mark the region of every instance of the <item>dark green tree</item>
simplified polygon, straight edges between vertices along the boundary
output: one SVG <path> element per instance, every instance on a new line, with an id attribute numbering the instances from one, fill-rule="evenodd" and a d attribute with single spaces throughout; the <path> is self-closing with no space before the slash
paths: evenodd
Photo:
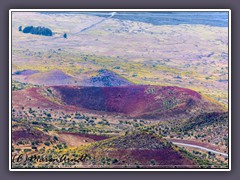
<path id="1" fill-rule="evenodd" d="M 51 36 L 53 35 L 53 31 L 52 33 L 51 29 L 43 27 L 37 26 L 39 27 L 28 26 L 23 29 L 23 33 L 37 34 L 38 35 Z"/>
<path id="2" fill-rule="evenodd" d="M 19 26 L 18 30 L 21 31 L 22 31 L 22 26 Z"/>

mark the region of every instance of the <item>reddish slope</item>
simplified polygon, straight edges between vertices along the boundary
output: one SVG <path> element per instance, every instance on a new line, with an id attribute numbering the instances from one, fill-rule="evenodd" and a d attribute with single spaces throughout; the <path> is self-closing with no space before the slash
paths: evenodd
<path id="1" fill-rule="evenodd" d="M 205 99 L 198 93 L 194 91 L 188 89 L 176 87 L 146 86 L 148 85 L 132 85 L 134 86 L 114 87 L 81 87 L 59 86 L 52 87 L 60 94 L 62 102 L 67 105 L 71 105 L 91 110 L 119 113 L 121 113 L 135 117 L 152 118 L 179 117 L 184 116 L 195 115 L 199 114 L 203 112 L 219 112 L 223 111 L 222 107 L 218 104 L 215 104 Z"/>
<path id="2" fill-rule="evenodd" d="M 46 134 L 43 133 L 43 132 L 36 129 L 30 128 L 26 129 L 22 128 L 15 130 L 12 131 L 12 139 L 14 143 L 15 141 L 15 143 L 20 140 L 27 140 L 34 141 L 38 140 L 43 141 L 50 140 L 50 136 Z"/>
<path id="3" fill-rule="evenodd" d="M 81 109 L 75 106 L 66 105 L 62 105 L 52 101 L 44 96 L 42 93 L 43 90 L 41 88 L 33 87 L 34 88 L 29 88 L 18 91 L 13 91 L 12 94 L 12 104 L 13 108 L 20 109 L 23 107 L 27 110 L 30 108 L 35 109 L 39 107 L 39 109 L 50 109 L 66 111 L 72 111 L 74 112 L 79 110 Z"/>
<path id="4" fill-rule="evenodd" d="M 86 154 L 90 154 L 94 159 L 95 157 L 96 165 L 105 165 L 105 167 L 132 168 L 140 167 L 151 168 L 194 168 L 198 167 L 196 163 L 191 159 L 187 157 L 183 152 L 181 152 L 175 148 L 171 144 L 157 136 L 144 133 L 134 133 L 129 135 L 117 137 L 112 138 L 94 143 L 86 148 Z M 118 161 L 111 164 L 103 163 L 102 159 L 117 159 Z"/>

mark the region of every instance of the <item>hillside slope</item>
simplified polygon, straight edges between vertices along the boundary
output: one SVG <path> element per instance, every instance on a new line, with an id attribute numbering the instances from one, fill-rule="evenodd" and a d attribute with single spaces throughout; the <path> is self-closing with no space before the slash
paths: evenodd
<path id="1" fill-rule="evenodd" d="M 97 71 L 97 75 L 85 80 L 85 84 L 88 86 L 102 87 L 119 86 L 123 86 L 132 85 L 132 83 L 128 81 L 128 80 L 113 72 L 106 69 L 102 69 Z"/>
<path id="2" fill-rule="evenodd" d="M 178 87 L 166 86 L 131 85 L 133 86 L 111 87 L 98 87 L 56 86 L 52 87 L 56 93 L 60 96 L 62 103 L 66 105 L 70 105 L 90 110 L 101 111 L 113 113 L 122 113 L 129 116 L 135 117 L 159 119 L 188 117 L 195 116 L 204 112 L 220 112 L 224 111 L 223 107 L 219 104 L 210 101 L 202 96 L 198 93 L 192 90 Z"/>
<path id="3" fill-rule="evenodd" d="M 15 71 L 12 75 L 13 80 L 19 81 L 23 83 L 29 83 L 39 85 L 46 85 L 50 86 L 65 85 L 92 86 L 97 87 L 124 86 L 131 85 L 133 84 L 126 79 L 115 73 L 111 71 L 106 69 L 102 69 L 97 71 L 91 71 L 83 73 L 82 73 L 78 76 L 77 77 L 71 76 L 60 70 L 56 69 L 44 72 L 39 72 L 41 71 L 26 69 L 28 70 Z"/>
<path id="4" fill-rule="evenodd" d="M 132 168 L 141 167 L 150 168 L 190 168 L 197 167 L 197 164 L 193 160 L 189 158 L 182 152 L 181 152 L 174 146 L 170 143 L 157 136 L 146 133 L 135 132 L 131 134 L 112 138 L 91 144 L 85 148 L 79 148 L 81 152 L 85 153 L 92 158 L 87 161 L 87 165 L 99 167 L 100 166 L 105 167 L 109 167 Z"/>

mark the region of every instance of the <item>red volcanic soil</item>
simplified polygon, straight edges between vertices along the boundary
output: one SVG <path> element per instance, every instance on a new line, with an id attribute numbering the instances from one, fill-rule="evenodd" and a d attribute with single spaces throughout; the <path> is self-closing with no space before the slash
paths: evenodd
<path id="1" fill-rule="evenodd" d="M 48 99 L 41 94 L 41 88 L 33 87 L 35 88 L 22 89 L 24 90 L 17 91 L 13 91 L 12 94 L 12 106 L 15 108 L 27 107 L 32 108 L 38 108 L 38 107 L 42 109 L 50 109 L 68 111 L 75 111 L 80 110 L 80 108 L 73 106 L 67 105 L 67 106 L 59 104 L 56 103 Z"/>
<path id="2" fill-rule="evenodd" d="M 102 157 L 106 156 L 108 158 L 114 159 L 118 159 L 118 162 L 111 164 L 111 168 L 122 168 L 126 166 L 126 168 L 136 168 L 137 164 L 141 167 L 148 168 L 194 168 L 199 167 L 190 159 L 186 158 L 178 152 L 173 150 L 173 149 L 166 148 L 164 149 L 127 149 L 109 150 L 103 149 L 105 150 L 101 152 Z"/>
<path id="3" fill-rule="evenodd" d="M 131 156 L 135 157 L 133 158 L 139 161 L 141 160 L 143 163 L 144 164 L 150 164 L 149 160 L 150 160 L 154 159 L 156 164 L 158 165 L 167 166 L 175 166 L 180 167 L 184 166 L 193 167 L 194 163 L 194 162 L 189 159 L 184 158 L 180 153 L 169 148 L 164 148 L 166 149 L 152 150 L 132 150 L 131 152 Z"/>
<path id="4" fill-rule="evenodd" d="M 90 134 L 75 133 L 67 132 L 60 132 L 62 133 L 58 133 L 59 137 L 59 140 L 67 143 L 68 146 L 72 146 L 74 147 L 87 144 L 94 142 L 103 140 L 108 138 L 110 137 L 105 136 Z"/>
<path id="5" fill-rule="evenodd" d="M 102 113 L 100 112 L 115 114 L 120 114 L 131 117 L 136 117 L 148 119 L 152 119 L 181 118 L 196 116 L 202 113 L 209 112 L 222 112 L 224 111 L 222 106 L 214 103 L 204 98 L 198 93 L 192 90 L 184 88 L 168 86 L 131 85 L 132 86 L 105 87 L 92 87 L 70 86 L 59 86 L 43 87 L 37 88 L 37 87 L 25 89 L 20 91 L 13 91 L 12 94 L 13 107 L 16 108 L 27 107 L 44 109 L 49 108 L 56 110 L 69 111 L 80 111 L 94 113 Z M 52 89 L 51 95 L 42 95 L 47 91 L 46 88 Z"/>
<path id="6" fill-rule="evenodd" d="M 195 114 L 202 112 L 223 111 L 222 107 L 218 104 L 215 104 L 205 99 L 198 93 L 192 90 L 184 88 L 168 86 L 165 87 L 161 86 L 135 85 L 130 86 L 116 87 L 94 87 L 60 86 L 56 86 L 52 87 L 60 94 L 62 102 L 67 105 L 70 105 L 90 110 L 101 111 L 113 113 L 122 113 L 126 115 L 134 117 L 151 118 L 160 118 L 169 117 L 185 115 L 189 116 Z"/>
<path id="7" fill-rule="evenodd" d="M 91 139 L 95 141 L 99 141 L 102 140 L 107 139 L 110 137 L 101 135 L 89 134 L 78 133 L 66 132 L 62 132 L 58 134 L 66 134 L 75 136 L 87 138 Z"/>
<path id="8" fill-rule="evenodd" d="M 38 130 L 34 129 L 27 128 L 29 129 L 23 129 L 13 130 L 12 133 L 12 139 L 14 142 L 18 142 L 17 141 L 22 139 L 27 140 L 33 141 L 38 140 L 42 141 L 46 140 L 50 138 L 51 137 Z"/>
<path id="9" fill-rule="evenodd" d="M 142 133 L 139 134 L 133 134 L 109 139 L 95 143 L 87 149 L 87 153 L 96 158 L 101 160 L 104 156 L 105 157 L 113 159 L 118 159 L 118 162 L 110 166 L 122 167 L 120 165 L 131 165 L 127 168 L 136 168 L 137 163 L 138 164 L 144 167 L 152 167 L 150 168 L 159 167 L 166 168 L 183 167 L 188 168 L 186 167 L 192 168 L 197 166 L 192 160 L 185 157 L 180 151 L 176 150 L 168 143 L 164 140 L 154 135 Z M 153 166 L 153 162 L 150 161 L 154 161 L 155 166 Z"/>

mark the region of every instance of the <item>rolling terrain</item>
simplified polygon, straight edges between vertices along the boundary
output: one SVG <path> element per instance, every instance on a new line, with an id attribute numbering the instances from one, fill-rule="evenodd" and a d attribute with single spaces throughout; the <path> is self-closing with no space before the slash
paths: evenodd
<path id="1" fill-rule="evenodd" d="M 71 86 L 59 86 L 37 87 L 29 88 L 19 91 L 13 92 L 14 99 L 22 94 L 22 98 L 20 102 L 13 103 L 13 105 L 32 107 L 38 107 L 45 108 L 47 107 L 55 109 L 71 109 L 98 112 L 102 112 L 110 114 L 120 114 L 123 116 L 135 117 L 147 119 L 152 119 L 163 120 L 170 119 L 195 117 L 196 116 L 204 113 L 217 112 L 222 112 L 227 111 L 220 104 L 213 102 L 194 91 L 188 89 L 176 87 L 162 86 L 130 85 L 132 86 L 104 87 L 93 87 Z"/>
<path id="2" fill-rule="evenodd" d="M 181 118 L 181 116 L 190 116 L 202 113 L 203 112 L 220 112 L 225 111 L 223 107 L 217 103 L 214 103 L 206 99 L 196 92 L 188 89 L 176 87 L 160 86 L 132 85 L 134 86 L 112 87 L 81 87 L 59 86 L 52 87 L 60 97 L 62 102 L 65 104 L 83 108 L 86 109 L 100 111 L 118 113 L 122 113 L 128 115 L 132 117 L 153 118 L 163 119 L 167 118 Z"/>
<path id="3" fill-rule="evenodd" d="M 52 86 L 67 85 L 91 86 L 98 87 L 120 86 L 124 86 L 131 85 L 133 84 L 126 79 L 113 72 L 106 69 L 102 69 L 97 71 L 92 71 L 84 73 L 82 73 L 80 77 L 74 77 L 67 74 L 60 70 L 55 69 L 46 72 L 42 72 L 35 70 L 27 70 L 17 71 L 12 74 L 12 76 L 13 80 L 22 82 L 23 83 L 28 83 L 38 85 Z"/>
<path id="4" fill-rule="evenodd" d="M 85 78 L 82 74 L 92 71 L 98 71 L 102 69 L 107 69 L 112 71 L 127 79 L 134 84 L 155 85 L 178 86 L 188 88 L 196 91 L 208 96 L 221 103 L 226 107 L 228 106 L 228 31 L 226 27 L 220 27 L 201 25 L 163 25 L 159 26 L 141 22 L 128 21 L 124 21 L 111 18 L 83 33 L 77 34 L 80 30 L 90 26 L 106 18 L 82 14 L 75 14 L 73 15 L 61 14 L 19 13 L 13 13 L 13 18 L 12 29 L 13 33 L 12 62 L 14 71 L 20 71 L 30 69 L 45 72 L 58 69 L 70 76 L 77 78 Z M 18 26 L 30 26 L 28 25 L 48 27 L 57 34 L 52 37 L 48 37 L 26 34 L 18 31 Z M 67 39 L 58 36 L 65 32 L 69 35 Z"/>
<path id="5" fill-rule="evenodd" d="M 25 13 L 17 12 L 12 15 L 12 102 L 11 106 L 12 114 L 12 157 L 16 157 L 12 167 L 17 168 L 228 168 L 228 124 L 229 120 L 228 111 L 228 31 L 226 27 L 207 26 L 202 24 L 159 25 L 143 22 L 128 21 L 111 18 L 116 14 L 111 14 L 107 18 L 85 14 L 69 14 Z M 19 26 L 41 26 L 52 29 L 53 35 L 48 37 L 35 34 L 25 34 L 19 31 Z M 35 158 L 24 162 L 17 162 L 18 154 L 50 158 L 46 162 Z M 87 158 L 82 161 L 74 161 L 83 155 Z M 69 158 L 62 161 L 57 160 L 62 156 Z M 61 36 L 66 33 L 66 37 Z"/>
<path id="6" fill-rule="evenodd" d="M 121 167 L 130 168 L 174 168 L 192 168 L 196 167 L 197 163 L 185 156 L 185 154 L 181 152 L 174 147 L 169 143 L 157 136 L 144 133 L 131 133 L 131 134 L 119 137 L 112 138 L 102 141 L 97 142 L 90 145 L 85 149 L 81 150 L 88 154 L 92 157 L 90 160 L 94 162 L 93 166 L 101 167 L 107 167 L 111 164 L 113 168 Z M 78 149 L 75 150 L 78 151 Z"/>

